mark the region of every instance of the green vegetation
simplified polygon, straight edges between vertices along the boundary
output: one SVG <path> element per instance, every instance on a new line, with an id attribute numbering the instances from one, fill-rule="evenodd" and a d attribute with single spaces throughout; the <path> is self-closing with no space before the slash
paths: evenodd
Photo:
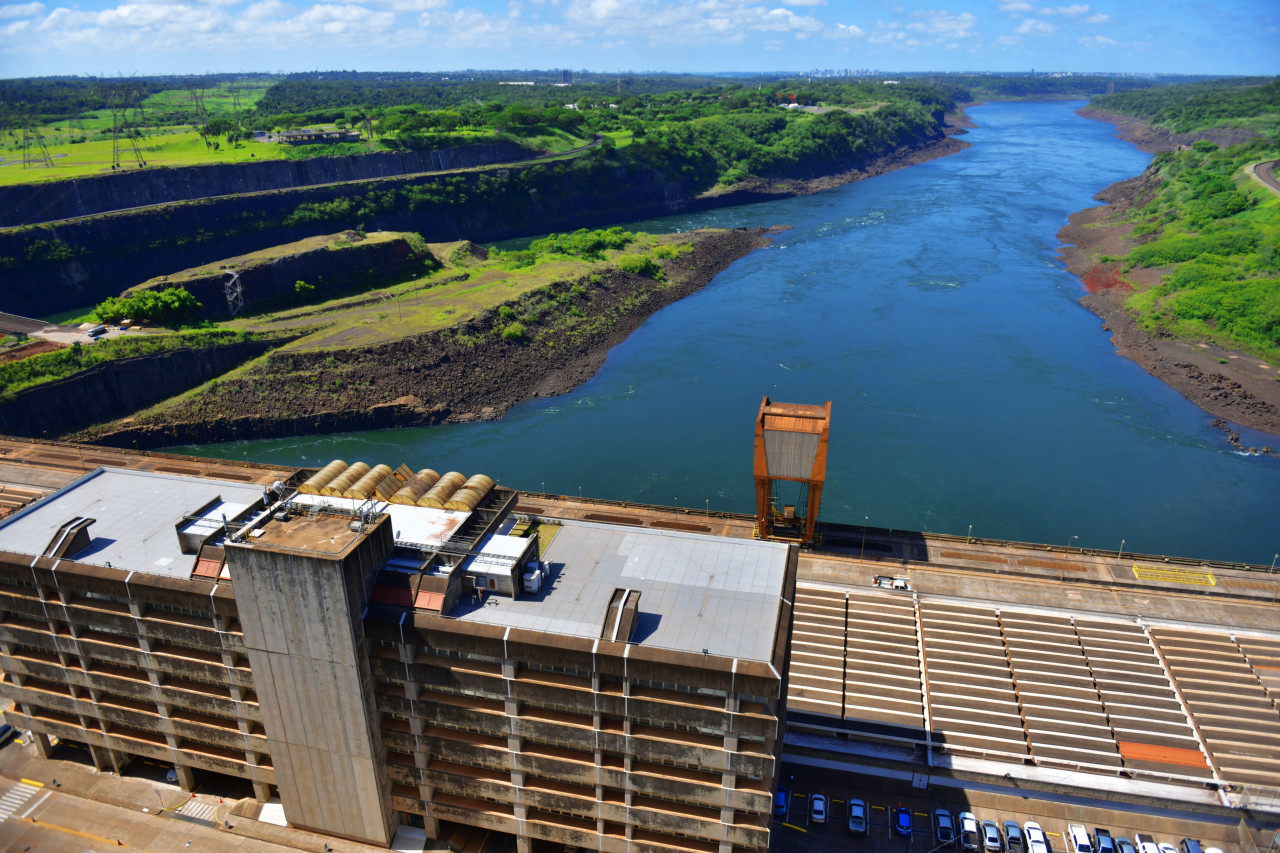
<path id="1" fill-rule="evenodd" d="M 1159 154 L 1153 163 L 1161 186 L 1146 204 L 1132 213 L 1136 236 L 1153 238 L 1131 250 L 1124 260 L 1126 267 L 1170 267 L 1159 286 L 1134 294 L 1127 303 L 1143 327 L 1150 332 L 1203 340 L 1249 352 L 1272 361 L 1280 361 L 1280 199 L 1252 180 L 1245 171 L 1247 166 L 1280 157 L 1280 139 L 1259 140 L 1220 151 L 1213 143 L 1199 144 L 1186 151 Z"/>
<path id="2" fill-rule="evenodd" d="M 10 400 L 17 392 L 29 387 L 66 377 L 99 363 L 180 348 L 201 348 L 242 342 L 250 338 L 242 331 L 218 330 L 196 330 L 163 335 L 127 335 L 104 339 L 89 345 L 74 344 L 67 348 L 34 356 L 0 365 L 0 401 Z"/>
<path id="3" fill-rule="evenodd" d="M 1155 125 L 1176 133 L 1189 133 L 1213 127 L 1244 127 L 1269 135 L 1280 133 L 1280 78 L 1227 78 L 1151 88 L 1139 91 L 1119 92 L 1094 98 L 1090 106 L 1102 110 L 1140 117 Z"/>
<path id="4" fill-rule="evenodd" d="M 174 287 L 162 290 L 144 290 L 120 297 L 109 297 L 93 310 L 100 322 L 116 324 L 128 318 L 136 323 L 147 323 L 175 328 L 181 326 L 203 307 L 186 288 Z"/>

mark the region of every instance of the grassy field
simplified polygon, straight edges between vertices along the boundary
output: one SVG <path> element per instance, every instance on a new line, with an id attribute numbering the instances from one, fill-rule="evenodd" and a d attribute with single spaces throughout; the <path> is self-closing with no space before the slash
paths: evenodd
<path id="1" fill-rule="evenodd" d="M 110 111 L 102 110 L 87 114 L 77 123 L 62 121 L 44 126 L 40 129 L 53 164 L 30 163 L 23 167 L 22 130 L 7 131 L 0 139 L 0 186 L 49 182 L 112 172 L 114 140 L 109 135 L 113 122 Z M 148 167 L 175 166 L 246 162 L 263 159 L 285 159 L 288 155 L 287 146 L 251 142 L 240 142 L 228 145 L 224 139 L 217 139 L 218 149 L 207 147 L 190 123 L 165 123 L 145 128 L 146 137 L 139 140 L 139 147 Z M 142 102 L 144 113 L 158 121 L 193 112 L 191 93 L 185 90 L 166 90 L 150 96 Z M 204 93 L 204 104 L 210 115 L 232 114 L 233 98 L 227 83 Z M 241 112 L 250 110 L 267 90 L 268 83 L 241 84 L 239 98 Z M 122 140 L 122 169 L 139 169 L 129 140 Z"/>
<path id="2" fill-rule="evenodd" d="M 554 282 L 587 276 L 611 264 L 621 254 L 649 253 L 679 237 L 638 234 L 634 243 L 624 251 L 607 252 L 601 260 L 587 260 L 555 254 L 542 254 L 529 266 L 516 266 L 511 255 L 495 251 L 489 260 L 480 260 L 469 254 L 467 243 L 428 244 L 432 254 L 444 264 L 440 270 L 412 281 L 297 309 L 239 319 L 221 324 L 225 328 L 258 333 L 314 330 L 286 347 L 290 350 L 305 351 L 370 346 L 459 324 Z"/>

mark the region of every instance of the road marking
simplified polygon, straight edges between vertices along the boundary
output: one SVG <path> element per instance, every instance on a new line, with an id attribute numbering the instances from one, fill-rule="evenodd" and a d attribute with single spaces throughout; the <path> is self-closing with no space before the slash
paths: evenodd
<path id="1" fill-rule="evenodd" d="M 40 790 L 41 786 L 30 784 L 24 781 L 15 785 L 0 798 L 0 824 L 10 817 Z"/>
<path id="2" fill-rule="evenodd" d="M 878 809 L 881 810 L 886 810 L 887 812 L 887 807 L 879 805 L 873 805 L 870 807 L 874 810 Z"/>
<path id="3" fill-rule="evenodd" d="M 19 781 L 23 784 L 39 788 L 45 787 L 44 783 L 38 781 L 25 778 L 23 778 Z"/>
<path id="4" fill-rule="evenodd" d="M 17 816 L 20 819 L 24 819 L 31 815 L 51 794 L 51 791 L 45 791 L 44 794 L 28 807 L 22 814 Z"/>
<path id="5" fill-rule="evenodd" d="M 185 816 L 189 816 L 199 820 L 211 822 L 216 811 L 216 804 L 204 803 L 191 798 L 188 802 L 178 809 L 177 813 Z"/>
<path id="6" fill-rule="evenodd" d="M 915 816 L 919 817 L 923 817 L 925 818 L 929 817 L 928 813 L 914 812 Z"/>
<path id="7" fill-rule="evenodd" d="M 784 822 L 782 825 L 786 827 L 800 831 L 807 834 L 807 829 L 799 826 Z"/>
<path id="8" fill-rule="evenodd" d="M 1166 568 L 1139 564 L 1134 563 L 1132 567 L 1134 577 L 1139 580 L 1207 586 L 1216 586 L 1216 579 L 1213 573 L 1207 570 Z"/>

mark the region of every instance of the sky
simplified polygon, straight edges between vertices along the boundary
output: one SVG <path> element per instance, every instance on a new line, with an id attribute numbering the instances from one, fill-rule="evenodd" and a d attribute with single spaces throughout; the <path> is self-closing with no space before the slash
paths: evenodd
<path id="1" fill-rule="evenodd" d="M 1275 75 L 1280 72 L 1280 0 L 1095 0 L 1063 4 L 1002 0 L 153 0 L 41 0 L 0 2 L 0 78 L 53 75 L 181 74 L 331 70 L 442 71 L 465 69 L 566 69 L 598 71 L 749 72 L 804 72 L 829 69 L 900 71 L 1084 71 Z"/>

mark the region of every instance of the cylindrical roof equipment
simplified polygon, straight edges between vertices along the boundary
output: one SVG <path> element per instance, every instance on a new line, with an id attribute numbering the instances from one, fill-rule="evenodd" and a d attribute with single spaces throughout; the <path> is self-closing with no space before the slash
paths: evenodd
<path id="1" fill-rule="evenodd" d="M 440 480 L 440 473 L 428 468 L 420 470 L 390 498 L 390 503 L 406 505 L 414 505 L 433 486 Z"/>
<path id="2" fill-rule="evenodd" d="M 443 509 L 459 511 L 473 511 L 486 494 L 477 489 L 463 488 L 457 491 L 444 505 Z"/>
<path id="3" fill-rule="evenodd" d="M 335 459 L 326 465 L 318 472 L 303 483 L 298 490 L 300 494 L 318 495 L 322 493 L 321 489 L 337 477 L 347 469 L 347 464 L 344 460 Z"/>
<path id="4" fill-rule="evenodd" d="M 342 493 L 344 497 L 360 500 L 366 500 L 372 494 L 380 483 L 392 474 L 392 470 L 387 464 L 378 464 Z"/>
<path id="5" fill-rule="evenodd" d="M 468 478 L 462 488 L 475 490 L 481 493 L 482 496 L 495 486 L 494 480 L 485 474 L 476 474 Z"/>
<path id="6" fill-rule="evenodd" d="M 321 495 L 340 497 L 362 477 L 370 471 L 370 466 L 366 463 L 357 461 L 331 482 L 321 489 Z"/>
<path id="7" fill-rule="evenodd" d="M 417 506 L 443 508 L 445 503 L 462 487 L 466 479 L 460 472 L 452 471 L 442 476 L 438 482 L 421 498 L 417 502 Z"/>

